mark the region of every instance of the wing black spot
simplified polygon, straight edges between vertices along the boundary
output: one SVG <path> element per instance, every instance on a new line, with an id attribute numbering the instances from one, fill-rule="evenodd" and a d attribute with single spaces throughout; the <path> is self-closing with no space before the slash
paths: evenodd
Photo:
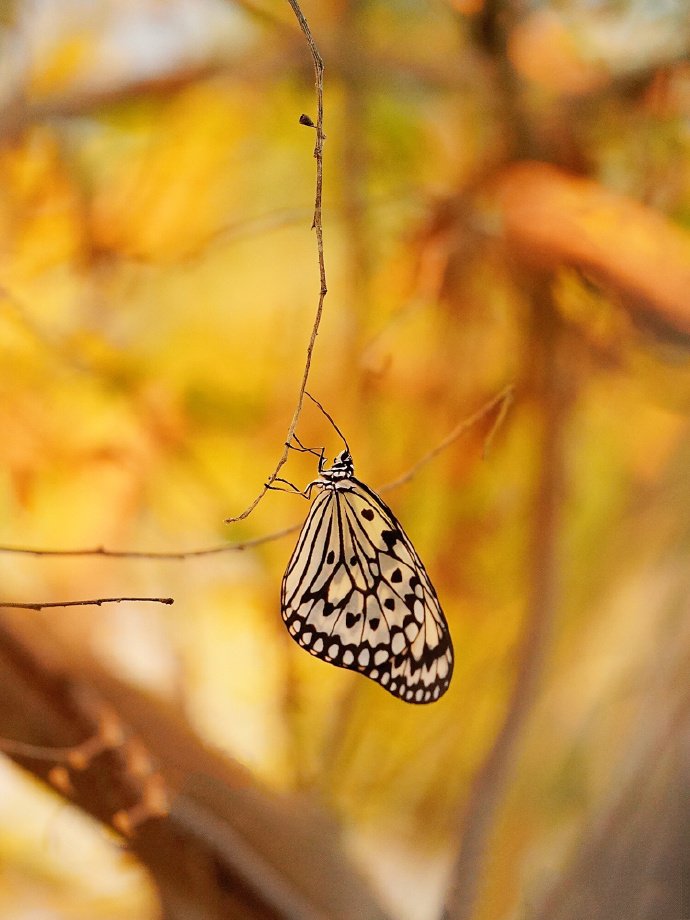
<path id="1" fill-rule="evenodd" d="M 365 508 L 361 512 L 362 517 L 369 521 L 373 520 L 374 516 L 373 510 L 369 508 Z"/>
<path id="2" fill-rule="evenodd" d="M 381 530 L 381 538 L 384 542 L 388 550 L 390 551 L 398 540 L 400 535 L 396 532 L 391 530 Z"/>
<path id="3" fill-rule="evenodd" d="M 391 582 L 396 583 L 400 583 L 402 580 L 402 574 L 400 569 L 396 568 L 393 572 L 391 576 Z"/>
<path id="4" fill-rule="evenodd" d="M 389 610 L 394 610 L 395 608 L 395 602 L 393 598 L 387 598 L 384 602 L 384 607 L 385 607 Z"/>

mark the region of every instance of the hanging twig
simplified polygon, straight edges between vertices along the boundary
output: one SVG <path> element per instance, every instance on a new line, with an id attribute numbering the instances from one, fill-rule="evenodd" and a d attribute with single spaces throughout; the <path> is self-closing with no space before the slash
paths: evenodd
<path id="1" fill-rule="evenodd" d="M 244 519 L 249 516 L 262 499 L 288 459 L 289 447 L 296 429 L 302 408 L 310 371 L 313 352 L 321 321 L 324 301 L 327 291 L 323 241 L 322 215 L 323 163 L 323 145 L 325 137 L 323 130 L 323 77 L 324 65 L 311 33 L 309 26 L 296 0 L 288 0 L 307 41 L 313 60 L 315 75 L 317 114 L 314 156 L 316 160 L 316 184 L 314 212 L 312 226 L 316 234 L 320 284 L 319 298 L 306 355 L 305 364 L 294 413 L 287 434 L 283 451 L 277 464 L 258 494 L 248 507 L 240 514 L 226 519 L 225 523 L 233 523 Z"/>

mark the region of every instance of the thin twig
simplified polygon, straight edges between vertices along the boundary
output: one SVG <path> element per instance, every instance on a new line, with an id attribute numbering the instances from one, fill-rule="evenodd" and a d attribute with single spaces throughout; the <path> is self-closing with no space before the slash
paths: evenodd
<path id="1" fill-rule="evenodd" d="M 224 523 L 232 523 L 245 519 L 256 508 L 287 461 L 289 453 L 289 445 L 292 440 L 301 413 L 312 361 L 312 357 L 322 317 L 324 300 L 327 293 L 323 240 L 322 214 L 323 166 L 323 145 L 325 137 L 323 129 L 323 77 L 324 65 L 311 33 L 309 26 L 296 0 L 288 0 L 308 43 L 314 64 L 317 108 L 316 135 L 314 154 L 316 161 L 316 183 L 314 212 L 312 227 L 316 234 L 320 282 L 320 287 L 318 303 L 307 350 L 305 364 L 294 413 L 287 434 L 283 451 L 277 464 L 258 494 L 248 507 L 240 514 L 226 519 Z"/>
<path id="2" fill-rule="evenodd" d="M 508 412 L 514 401 L 514 385 L 510 383 L 495 400 L 500 403 L 498 412 L 495 421 L 485 439 L 482 455 L 482 459 L 487 459 L 496 434 L 500 429 L 505 419 Z M 485 410 L 490 411 L 489 403 Z"/>
<path id="3" fill-rule="evenodd" d="M 233 544 L 225 544 L 196 550 L 184 551 L 121 551 L 109 550 L 101 546 L 89 548 L 64 550 L 52 550 L 29 548 L 0 546 L 0 553 L 58 557 L 87 556 L 100 556 L 112 558 L 148 559 L 171 560 L 182 560 L 194 557 L 201 557 L 235 551 L 240 551 L 279 539 L 297 531 L 301 525 L 296 524 L 260 537 Z"/>
<path id="4" fill-rule="evenodd" d="M 466 431 L 491 412 L 496 406 L 500 406 L 496 420 L 485 441 L 483 452 L 485 458 L 496 431 L 502 422 L 514 397 L 514 384 L 509 384 L 497 395 L 491 399 L 470 416 L 459 422 L 451 432 L 438 444 L 424 455 L 405 473 L 380 488 L 378 492 L 386 492 L 407 483 L 416 475 L 418 471 L 451 445 Z"/>
<path id="5" fill-rule="evenodd" d="M 117 597 L 113 598 L 104 598 L 84 600 L 78 600 L 59 602 L 31 603 L 8 602 L 0 600 L 0 608 L 5 608 L 26 609 L 38 611 L 49 608 L 76 606 L 100 606 L 107 603 L 136 602 L 146 602 L 170 605 L 174 604 L 174 599 L 169 597 L 165 598 L 139 597 Z"/>

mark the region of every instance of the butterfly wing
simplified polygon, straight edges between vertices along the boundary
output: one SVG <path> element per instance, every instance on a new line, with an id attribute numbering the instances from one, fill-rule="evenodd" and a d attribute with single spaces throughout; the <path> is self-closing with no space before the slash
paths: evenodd
<path id="1" fill-rule="evenodd" d="M 355 670 L 376 681 L 395 696 L 412 703 L 427 703 L 438 699 L 447 689 L 453 672 L 453 650 L 448 627 L 437 596 L 421 560 L 391 510 L 371 489 L 353 477 L 322 490 L 315 499 L 287 568 L 281 588 L 282 616 L 292 637 L 313 655 L 340 667 Z"/>

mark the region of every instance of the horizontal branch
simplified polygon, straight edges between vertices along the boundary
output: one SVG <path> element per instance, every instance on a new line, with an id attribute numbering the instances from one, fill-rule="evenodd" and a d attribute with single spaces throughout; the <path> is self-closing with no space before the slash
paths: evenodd
<path id="1" fill-rule="evenodd" d="M 38 611 L 49 608 L 67 607 L 74 606 L 99 606 L 109 603 L 134 602 L 146 602 L 170 605 L 174 604 L 174 599 L 169 597 L 165 598 L 139 597 L 116 597 L 114 598 L 104 598 L 58 602 L 30 603 L 10 602 L 0 600 L 0 607 L 18 609 L 26 609 Z"/>
<path id="2" fill-rule="evenodd" d="M 81 556 L 100 556 L 113 558 L 179 560 L 196 557 L 201 557 L 235 551 L 240 551 L 274 541 L 297 531 L 301 525 L 297 524 L 263 536 L 234 544 L 225 544 L 196 550 L 184 551 L 125 551 L 109 550 L 102 546 L 88 548 L 61 550 L 0 546 L 0 553 L 63 557 Z"/>

